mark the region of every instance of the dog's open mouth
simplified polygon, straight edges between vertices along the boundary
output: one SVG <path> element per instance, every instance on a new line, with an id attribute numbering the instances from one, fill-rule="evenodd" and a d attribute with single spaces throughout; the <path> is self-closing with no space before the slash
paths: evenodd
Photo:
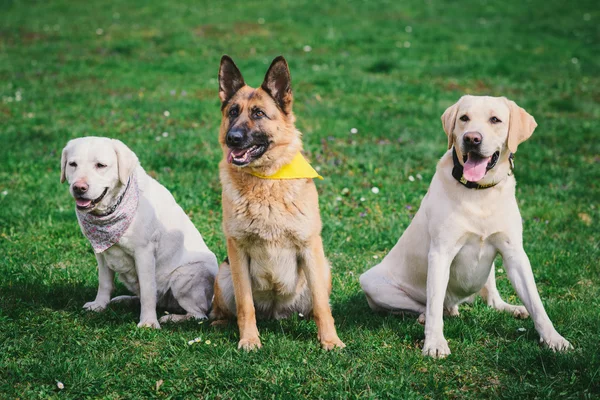
<path id="1" fill-rule="evenodd" d="M 92 199 L 79 198 L 75 198 L 76 202 L 77 209 L 82 210 L 87 210 L 91 209 L 103 199 L 106 194 L 108 190 L 108 186 L 97 199 L 90 200 Z"/>
<path id="2" fill-rule="evenodd" d="M 499 151 L 497 151 L 487 158 L 478 153 L 472 152 L 467 153 L 463 158 L 464 164 L 463 175 L 465 179 L 471 182 L 476 182 L 480 180 L 484 177 L 488 170 L 493 169 L 499 159 Z"/>
<path id="3" fill-rule="evenodd" d="M 244 166 L 261 157 L 265 152 L 268 146 L 260 144 L 259 144 L 243 149 L 230 149 L 227 159 L 228 163 L 231 163 L 237 166 Z"/>

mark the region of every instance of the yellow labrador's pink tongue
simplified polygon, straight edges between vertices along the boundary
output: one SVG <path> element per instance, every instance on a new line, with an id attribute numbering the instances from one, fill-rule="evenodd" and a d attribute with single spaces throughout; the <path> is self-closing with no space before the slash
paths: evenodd
<path id="1" fill-rule="evenodd" d="M 482 179 L 485 175 L 487 171 L 487 166 L 490 160 L 491 160 L 491 156 L 486 158 L 476 158 L 470 155 L 469 153 L 467 161 L 464 163 L 463 175 L 465 179 L 471 182 L 476 182 Z"/>
<path id="2" fill-rule="evenodd" d="M 92 201 L 87 199 L 76 199 L 76 202 L 77 206 L 82 207 L 86 207 L 90 205 Z"/>

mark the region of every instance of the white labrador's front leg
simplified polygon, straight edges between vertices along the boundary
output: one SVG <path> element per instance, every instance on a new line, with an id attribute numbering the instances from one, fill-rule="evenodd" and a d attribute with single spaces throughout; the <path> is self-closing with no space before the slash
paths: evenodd
<path id="1" fill-rule="evenodd" d="M 542 342 L 554 351 L 561 351 L 572 349 L 572 345 L 556 331 L 544 308 L 537 289 L 529 260 L 523 248 L 521 247 L 517 249 L 506 249 L 502 253 L 509 279 L 522 302 L 523 302 L 527 310 L 531 315 L 536 329 L 540 336 L 540 342 Z"/>
<path id="2" fill-rule="evenodd" d="M 96 297 L 94 301 L 86 303 L 83 308 L 90 311 L 102 311 L 106 308 L 110 301 L 112 293 L 114 289 L 114 271 L 108 268 L 101 254 L 96 254 L 96 256 L 98 267 L 98 288 Z"/>
<path id="3" fill-rule="evenodd" d="M 429 253 L 428 258 L 427 288 L 426 291 L 427 299 L 425 317 L 425 339 L 422 354 L 436 358 L 443 358 L 451 353 L 443 333 L 443 324 L 444 301 L 446 294 L 449 279 L 450 267 L 452 260 L 446 252 L 432 248 Z"/>
<path id="4" fill-rule="evenodd" d="M 148 327 L 160 329 L 160 325 L 157 318 L 156 308 L 157 304 L 157 294 L 154 251 L 153 246 L 149 245 L 142 248 L 136 249 L 134 256 L 140 291 L 140 300 L 141 310 L 140 321 L 137 327 Z"/>

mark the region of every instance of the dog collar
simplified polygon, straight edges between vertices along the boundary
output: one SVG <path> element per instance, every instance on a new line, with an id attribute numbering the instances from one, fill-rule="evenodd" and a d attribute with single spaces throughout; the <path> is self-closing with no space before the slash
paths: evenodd
<path id="1" fill-rule="evenodd" d="M 112 246 L 117 243 L 129 227 L 136 213 L 139 201 L 139 189 L 135 172 L 130 178 L 124 192 L 116 204 L 109 209 L 109 212 L 102 215 L 96 215 L 89 213 L 84 213 L 76 210 L 77 216 L 82 232 L 90 242 L 96 254 L 101 253 Z"/>
<path id="2" fill-rule="evenodd" d="M 287 179 L 310 179 L 314 178 L 323 179 L 313 167 L 308 162 L 299 151 L 294 157 L 290 163 L 285 165 L 272 175 L 267 176 L 251 171 L 250 174 L 259 178 L 264 179 L 284 180 Z"/>
<path id="3" fill-rule="evenodd" d="M 490 188 L 495 186 L 502 181 L 502 180 L 488 184 L 480 184 L 473 182 L 467 180 L 463 175 L 463 171 L 464 167 L 459 161 L 457 153 L 454 146 L 452 150 L 453 164 L 452 176 L 461 184 L 467 188 L 472 189 L 485 189 Z M 514 153 L 509 153 L 510 170 L 507 176 L 513 175 L 514 163 Z"/>

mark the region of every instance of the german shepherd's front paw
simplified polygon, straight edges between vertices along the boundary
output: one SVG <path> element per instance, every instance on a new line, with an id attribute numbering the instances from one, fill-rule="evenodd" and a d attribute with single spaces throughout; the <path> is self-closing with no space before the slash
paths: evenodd
<path id="1" fill-rule="evenodd" d="M 333 348 L 337 348 L 341 349 L 346 347 L 346 345 L 335 335 L 333 336 L 325 339 L 321 338 L 320 341 L 321 346 L 324 350 L 329 351 L 335 349 Z"/>
<path id="2" fill-rule="evenodd" d="M 238 345 L 238 349 L 242 349 L 246 351 L 250 351 L 257 350 L 262 347 L 261 341 L 260 341 L 259 337 L 251 337 L 249 338 L 243 338 L 239 341 Z"/>
<path id="3" fill-rule="evenodd" d="M 144 319 L 137 324 L 138 328 L 148 328 L 161 329 L 161 327 L 157 319 Z"/>

